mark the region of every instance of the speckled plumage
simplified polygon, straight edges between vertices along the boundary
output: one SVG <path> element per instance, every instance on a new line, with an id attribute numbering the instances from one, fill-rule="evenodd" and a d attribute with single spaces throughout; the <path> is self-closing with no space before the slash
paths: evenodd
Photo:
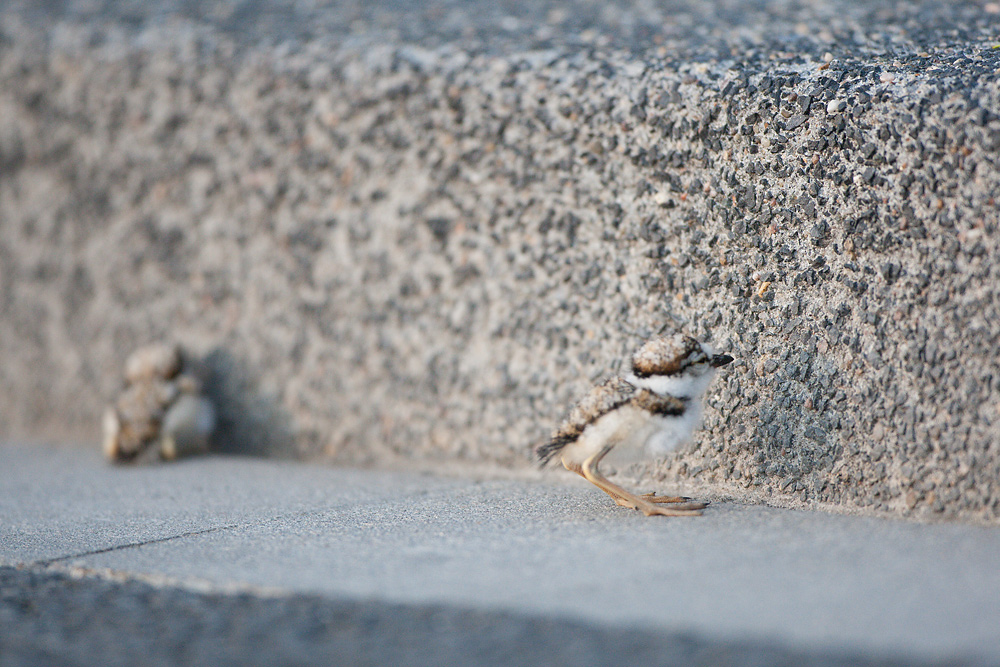
<path id="1" fill-rule="evenodd" d="M 543 464 L 547 462 L 568 444 L 576 440 L 589 425 L 612 410 L 632 400 L 636 390 L 634 386 L 620 377 L 613 377 L 596 386 L 579 402 L 574 406 L 570 413 L 554 433 L 549 441 L 537 449 L 538 456 Z"/>
<path id="2" fill-rule="evenodd" d="M 557 431 L 553 438 L 571 437 L 575 438 L 581 434 L 586 427 L 611 410 L 632 400 L 636 391 L 636 387 L 619 377 L 613 377 L 591 389 L 587 396 L 577 403 Z"/>
<path id="3" fill-rule="evenodd" d="M 549 441 L 538 449 L 538 454 L 543 463 L 548 461 L 567 445 L 579 438 L 587 427 L 595 423 L 602 417 L 614 410 L 628 404 L 653 415 L 681 415 L 685 409 L 685 402 L 672 396 L 659 396 L 650 390 L 638 388 L 621 377 L 613 377 L 592 388 L 590 392 L 573 407 L 566 419 L 562 422 Z"/>
<path id="4" fill-rule="evenodd" d="M 647 377 L 655 375 L 675 375 L 680 373 L 691 364 L 707 358 L 706 354 L 701 343 L 689 336 L 679 334 L 671 336 L 658 338 L 646 343 L 637 350 L 632 358 L 632 371 L 638 377 Z"/>
<path id="5" fill-rule="evenodd" d="M 634 406 L 654 415 L 663 416 L 678 416 L 684 413 L 686 409 L 686 405 L 684 400 L 671 396 L 661 396 L 647 389 L 638 389 L 631 401 Z"/>

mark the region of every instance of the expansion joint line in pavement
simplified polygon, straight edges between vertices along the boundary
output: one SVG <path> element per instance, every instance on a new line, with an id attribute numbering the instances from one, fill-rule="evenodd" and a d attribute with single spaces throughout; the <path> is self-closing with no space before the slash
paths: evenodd
<path id="1" fill-rule="evenodd" d="M 237 528 L 241 524 L 229 524 L 164 537 L 137 542 L 118 545 L 46 559 L 31 562 L 31 566 L 39 566 L 43 567 L 69 560 L 151 545 L 189 537 L 197 536 Z"/>

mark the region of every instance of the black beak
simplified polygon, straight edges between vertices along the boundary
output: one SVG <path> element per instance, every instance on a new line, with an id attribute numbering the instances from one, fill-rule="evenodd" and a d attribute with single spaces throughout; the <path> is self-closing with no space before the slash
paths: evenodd
<path id="1" fill-rule="evenodd" d="M 719 354 L 711 357 L 710 362 L 711 366 L 716 367 L 720 367 L 728 364 L 734 360 L 732 356 L 724 354 Z"/>

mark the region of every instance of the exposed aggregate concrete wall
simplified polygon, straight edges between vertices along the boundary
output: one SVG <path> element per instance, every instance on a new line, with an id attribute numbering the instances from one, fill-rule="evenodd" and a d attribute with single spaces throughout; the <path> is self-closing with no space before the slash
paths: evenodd
<path id="1" fill-rule="evenodd" d="M 385 41 L 381 32 L 251 44 L 202 17 L 123 24 L 63 16 L 38 26 L 8 8 L 0 33 L 0 429 L 4 434 L 95 439 L 100 409 L 115 393 L 123 355 L 148 340 L 177 340 L 205 358 L 223 417 L 220 450 L 317 456 L 353 463 L 443 460 L 520 466 L 589 383 L 613 372 L 645 336 L 676 326 L 737 357 L 711 389 L 704 428 L 689 451 L 641 470 L 647 478 L 694 483 L 729 495 L 991 521 L 1000 520 L 1000 281 L 996 197 L 1000 189 L 1000 51 L 988 40 L 992 6 L 963 8 L 953 27 L 923 32 L 841 2 L 815 13 L 805 4 L 757 33 L 699 31 L 699 15 L 664 32 L 629 29 L 648 49 L 625 48 L 621 30 L 557 38 L 464 48 L 462 38 Z M 930 8 L 903 4 L 899 12 L 920 24 Z M 556 32 L 572 19 L 549 13 Z"/>

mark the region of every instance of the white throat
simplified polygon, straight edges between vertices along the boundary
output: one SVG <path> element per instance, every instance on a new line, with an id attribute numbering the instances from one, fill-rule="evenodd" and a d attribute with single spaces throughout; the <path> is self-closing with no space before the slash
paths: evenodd
<path id="1" fill-rule="evenodd" d="M 643 378 L 639 378 L 632 373 L 628 374 L 625 379 L 636 387 L 647 389 L 657 395 L 691 399 L 700 398 L 706 391 L 714 375 L 714 368 L 700 375 L 683 374 L 676 376 L 655 375 Z"/>

